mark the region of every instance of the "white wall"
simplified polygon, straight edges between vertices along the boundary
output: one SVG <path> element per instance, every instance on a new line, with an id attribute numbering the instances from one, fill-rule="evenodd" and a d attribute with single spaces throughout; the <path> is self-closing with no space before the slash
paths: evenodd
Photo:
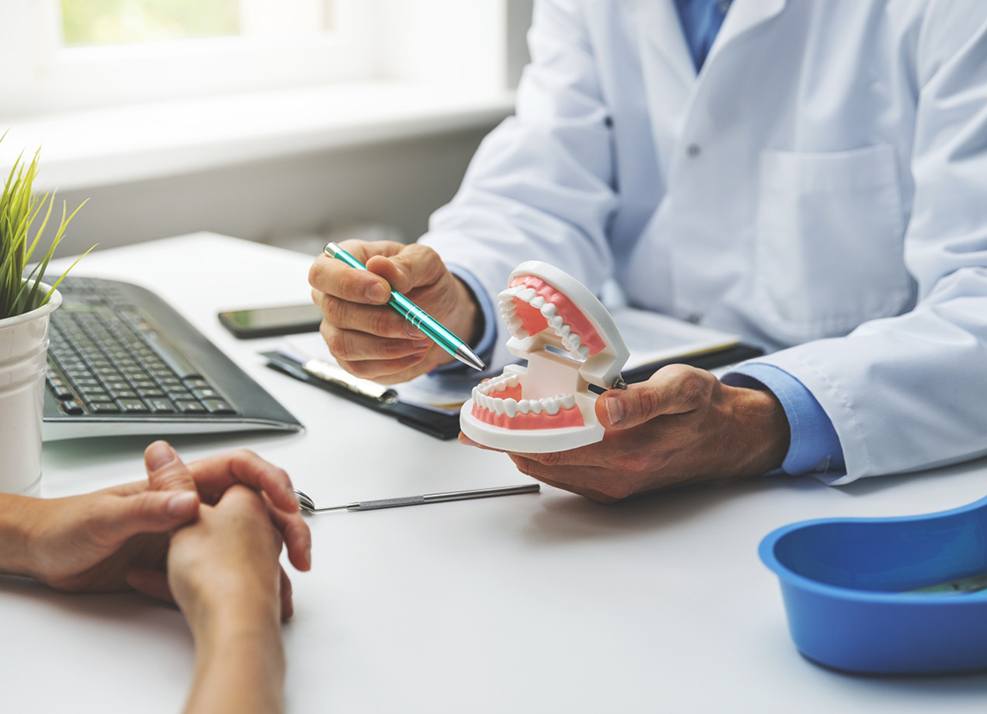
<path id="1" fill-rule="evenodd" d="M 480 129 L 278 159 L 186 175 L 59 193 L 71 206 L 89 196 L 89 204 L 80 212 L 59 254 L 76 253 L 95 242 L 104 249 L 199 230 L 210 230 L 250 239 L 275 243 L 301 235 L 323 234 L 334 228 L 362 222 L 395 226 L 409 241 L 424 232 L 429 214 L 453 197 L 472 154 L 490 126 Z"/>

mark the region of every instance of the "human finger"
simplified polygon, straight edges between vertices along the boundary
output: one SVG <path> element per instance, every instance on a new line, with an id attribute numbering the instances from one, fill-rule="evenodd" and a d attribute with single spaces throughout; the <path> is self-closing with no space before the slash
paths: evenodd
<path id="1" fill-rule="evenodd" d="M 419 373 L 427 370 L 416 371 L 412 369 L 422 364 L 430 352 L 426 351 L 422 353 L 405 357 L 387 360 L 362 360 L 358 361 L 338 360 L 339 364 L 347 371 L 359 377 L 387 384 L 405 380 L 393 378 L 406 372 Z"/>
<path id="2" fill-rule="evenodd" d="M 172 446 L 168 442 L 159 440 L 152 443 L 145 449 L 144 457 L 150 488 L 157 491 L 196 491 L 196 486 L 189 470 Z"/>
<path id="3" fill-rule="evenodd" d="M 139 568 L 133 568 L 125 574 L 125 582 L 134 590 L 154 599 L 174 604 L 175 600 L 168 584 L 167 575 L 161 571 Z"/>
<path id="4" fill-rule="evenodd" d="M 655 372 L 647 382 L 631 385 L 626 389 L 612 389 L 603 394 L 596 402 L 596 415 L 606 429 L 626 429 L 634 427 L 661 415 L 679 414 L 693 411 L 709 400 L 717 381 L 709 371 L 679 364 L 664 367 Z"/>
<path id="5" fill-rule="evenodd" d="M 277 507 L 290 513 L 299 511 L 291 480 L 286 471 L 272 464 L 250 450 L 243 449 L 198 460 L 188 465 L 198 491 L 214 500 L 218 499 L 226 490 L 235 485 L 241 484 L 266 495 Z"/>
<path id="6" fill-rule="evenodd" d="M 354 361 L 379 360 L 391 360 L 422 355 L 431 348 L 432 343 L 426 339 L 395 339 L 379 337 L 348 329 L 340 329 L 323 320 L 320 331 L 327 346 L 332 354 L 337 360 Z"/>
<path id="7" fill-rule="evenodd" d="M 460 443 L 486 450 L 503 452 L 513 456 L 517 456 L 549 466 L 604 466 L 614 461 L 614 456 L 610 453 L 610 445 L 605 441 L 564 451 L 536 453 L 526 452 L 513 452 L 490 447 L 477 443 L 461 432 L 459 438 Z"/>
<path id="8" fill-rule="evenodd" d="M 366 264 L 368 271 L 383 277 L 395 291 L 406 293 L 413 289 L 434 284 L 447 273 L 447 268 L 437 253 L 431 247 L 418 243 L 407 246 L 397 254 L 390 257 L 376 256 L 369 259 Z"/>
<path id="9" fill-rule="evenodd" d="M 366 305 L 325 295 L 318 303 L 326 321 L 336 328 L 347 330 L 355 330 L 360 332 L 387 338 L 425 340 L 423 333 L 395 311 L 387 307 Z"/>
<path id="10" fill-rule="evenodd" d="M 515 454 L 508 454 L 520 472 L 554 487 L 574 493 L 600 503 L 612 503 L 629 495 L 613 477 L 613 473 L 598 467 L 585 467 L 579 468 L 552 466 Z"/>
<path id="11" fill-rule="evenodd" d="M 186 491 L 146 491 L 131 496 L 104 499 L 91 518 L 90 525 L 97 534 L 106 540 L 119 543 L 139 533 L 164 533 L 179 527 L 193 520 L 198 514 L 199 502 L 198 494 Z"/>
<path id="12" fill-rule="evenodd" d="M 279 572 L 280 584 L 279 591 L 281 606 L 281 617 L 282 621 L 288 621 L 293 615 L 293 587 L 290 579 L 283 567 L 279 567 Z"/>
<path id="13" fill-rule="evenodd" d="M 311 569 L 312 561 L 311 551 L 312 545 L 311 530 L 299 511 L 288 513 L 279 509 L 271 502 L 267 501 L 270 518 L 279 532 L 283 541 L 290 561 L 294 567 L 300 571 L 307 571 Z"/>
<path id="14" fill-rule="evenodd" d="M 349 301 L 375 305 L 384 305 L 390 298 L 390 287 L 384 278 L 370 271 L 350 267 L 341 261 L 321 254 L 314 261 L 309 271 L 308 280 L 311 287 L 325 294 Z"/>

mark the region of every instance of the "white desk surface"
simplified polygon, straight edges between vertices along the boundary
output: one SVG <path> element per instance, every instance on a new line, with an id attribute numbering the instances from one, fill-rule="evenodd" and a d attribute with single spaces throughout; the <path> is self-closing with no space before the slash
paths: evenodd
<path id="1" fill-rule="evenodd" d="M 868 480 L 837 490 L 807 478 L 778 478 L 677 492 L 617 506 L 601 506 L 547 487 L 538 495 L 372 512 L 323 515 L 312 520 L 315 568 L 310 574 L 294 574 L 296 617 L 284 628 L 288 663 L 287 699 L 289 712 L 876 712 L 985 711 L 987 674 L 931 678 L 866 678 L 833 673 L 802 660 L 789 640 L 777 584 L 755 555 L 758 542 L 769 530 L 791 521 L 824 516 L 894 515 L 952 508 L 984 496 L 987 461 L 927 473 Z M 131 279 L 157 290 L 285 404 L 309 429 L 300 435 L 178 438 L 174 441 L 188 459 L 244 445 L 288 469 L 298 486 L 322 501 L 523 482 L 506 457 L 437 441 L 354 405 L 269 371 L 254 354 L 265 342 L 238 342 L 223 331 L 214 314 L 222 308 L 308 300 L 306 257 L 203 233 L 93 254 L 78 273 Z M 179 613 L 131 595 L 72 596 L 54 593 L 29 582 L 0 579 L 0 710 L 7 712 L 178 712 L 192 673 L 192 643 Z M 142 437 L 52 443 L 45 447 L 44 495 L 69 495 L 141 477 Z"/>

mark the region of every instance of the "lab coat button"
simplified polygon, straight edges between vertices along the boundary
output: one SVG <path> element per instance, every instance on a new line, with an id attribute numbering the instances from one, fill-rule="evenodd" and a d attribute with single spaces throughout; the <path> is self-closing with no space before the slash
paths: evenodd
<path id="1" fill-rule="evenodd" d="M 686 149 L 686 154 L 691 158 L 695 158 L 699 156 L 701 152 L 701 147 L 697 144 L 693 143 L 688 145 Z"/>

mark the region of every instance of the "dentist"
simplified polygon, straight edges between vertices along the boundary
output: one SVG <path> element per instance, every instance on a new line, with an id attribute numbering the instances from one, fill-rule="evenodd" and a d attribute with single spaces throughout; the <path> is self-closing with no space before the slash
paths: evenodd
<path id="1" fill-rule="evenodd" d="M 679 365 L 659 370 L 648 382 L 604 395 L 597 407 L 608 434 L 600 444 L 557 454 L 511 455 L 520 470 L 544 481 L 604 501 L 684 481 L 751 475 L 780 469 L 790 474 L 817 472 L 833 484 L 968 459 L 987 452 L 987 5 L 979 0 L 622 0 L 540 0 L 529 37 L 532 59 L 518 90 L 516 113 L 484 139 L 454 200 L 432 217 L 429 233 L 416 245 L 362 244 L 347 246 L 369 265 L 365 274 L 320 257 L 309 274 L 314 297 L 324 310 L 323 335 L 342 365 L 357 375 L 394 383 L 446 366 L 447 355 L 408 334 L 400 318 L 384 307 L 388 282 L 468 339 L 495 369 L 510 359 L 492 301 L 516 263 L 533 258 L 555 263 L 597 292 L 608 278 L 618 281 L 631 304 L 743 335 L 772 354 L 738 366 L 720 382 L 707 372 Z"/>

